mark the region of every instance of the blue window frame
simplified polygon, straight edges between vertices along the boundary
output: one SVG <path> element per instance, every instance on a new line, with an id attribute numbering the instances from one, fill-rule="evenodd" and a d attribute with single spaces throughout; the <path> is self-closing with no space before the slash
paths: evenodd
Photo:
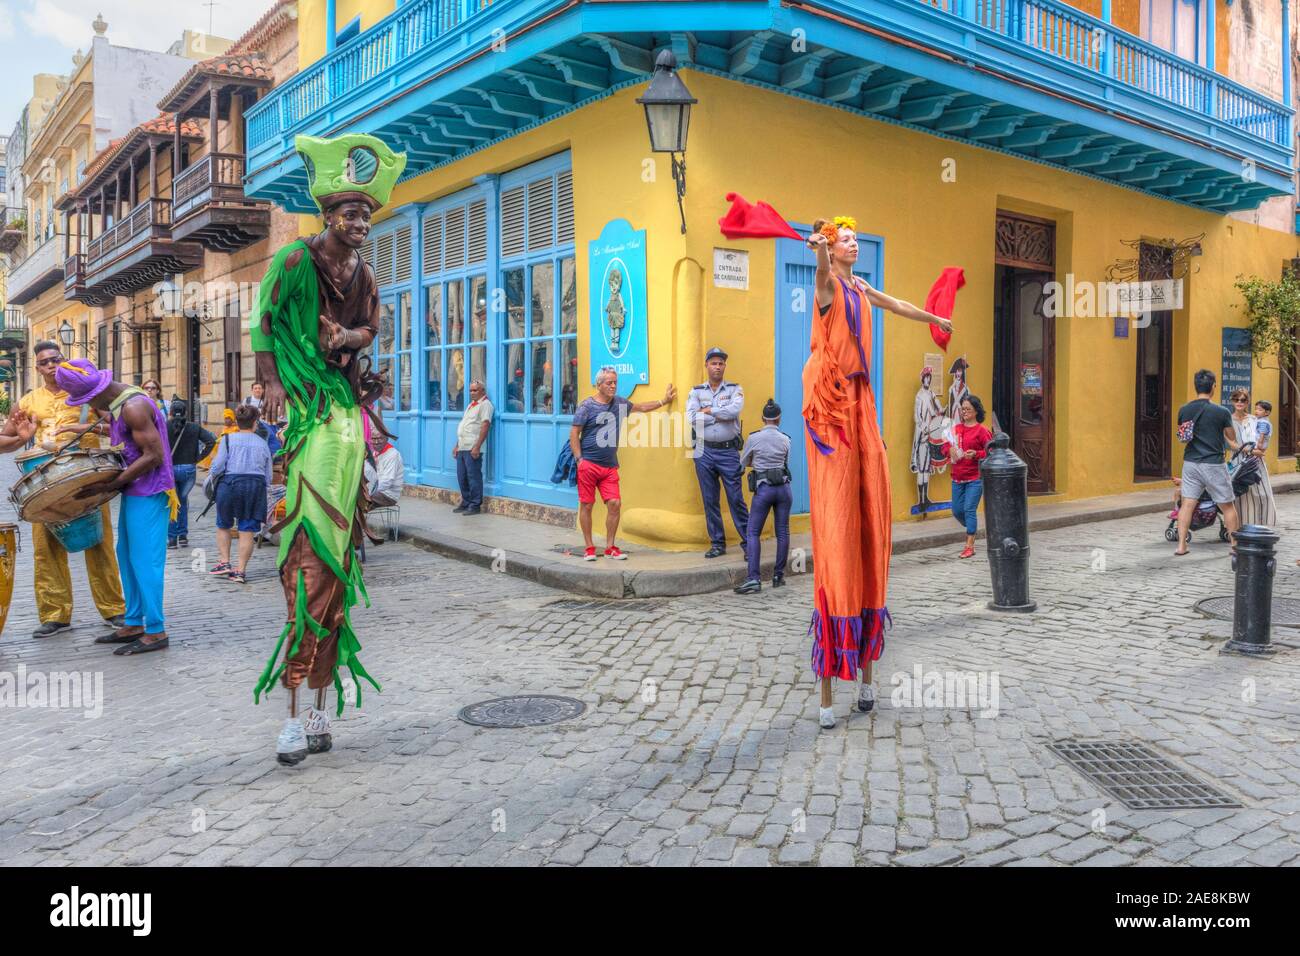
<path id="1" fill-rule="evenodd" d="M 336 46 L 340 46 L 358 37 L 361 31 L 361 20 L 360 16 L 356 16 L 337 33 L 335 40 Z"/>
<path id="2" fill-rule="evenodd" d="M 394 387 L 385 401 L 385 420 L 396 433 L 411 481 L 451 488 L 457 486 L 452 450 L 472 380 L 484 380 L 496 413 L 483 468 L 486 492 L 571 507 L 576 502 L 574 489 L 550 484 L 555 459 L 568 433 L 577 395 L 577 289 L 571 171 L 567 152 L 502 175 L 483 177 L 475 186 L 423 205 L 405 207 L 377 227 L 362 252 L 375 268 L 384 319 L 371 356 L 377 367 L 388 372 Z"/>

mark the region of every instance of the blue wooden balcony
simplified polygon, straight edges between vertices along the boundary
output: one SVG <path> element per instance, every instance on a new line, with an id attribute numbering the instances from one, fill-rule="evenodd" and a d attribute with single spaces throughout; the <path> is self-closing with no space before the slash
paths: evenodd
<path id="1" fill-rule="evenodd" d="M 248 193 L 300 212 L 314 211 L 292 142 L 297 133 L 373 132 L 409 154 L 407 179 L 649 77 L 656 50 L 670 45 L 684 66 L 1095 177 L 1217 212 L 1253 208 L 1268 197 L 1293 193 L 1292 109 L 1055 0 L 697 0 L 668 3 L 632 0 L 416 0 L 277 88 L 247 111 Z"/>

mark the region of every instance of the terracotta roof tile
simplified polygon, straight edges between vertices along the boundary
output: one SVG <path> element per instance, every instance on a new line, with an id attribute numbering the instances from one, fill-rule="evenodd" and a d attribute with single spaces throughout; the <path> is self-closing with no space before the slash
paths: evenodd
<path id="1" fill-rule="evenodd" d="M 247 30 L 235 42 L 228 50 L 227 54 L 235 54 L 256 50 L 268 38 L 267 29 L 281 12 L 287 8 L 296 5 L 297 0 L 277 0 L 274 4 Z"/>
<path id="2" fill-rule="evenodd" d="M 186 72 L 159 103 L 161 108 L 169 103 L 190 86 L 197 77 L 208 76 L 237 77 L 252 80 L 273 80 L 272 72 L 259 52 L 232 54 L 228 53 L 199 61 Z"/>

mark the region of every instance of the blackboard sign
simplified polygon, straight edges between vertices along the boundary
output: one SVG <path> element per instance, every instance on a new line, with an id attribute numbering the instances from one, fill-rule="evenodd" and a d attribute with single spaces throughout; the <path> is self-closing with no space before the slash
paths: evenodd
<path id="1" fill-rule="evenodd" d="M 1220 402 L 1231 410 L 1230 394 L 1240 387 L 1250 393 L 1252 368 L 1249 330 L 1243 328 L 1225 327 L 1222 331 L 1222 365 Z"/>

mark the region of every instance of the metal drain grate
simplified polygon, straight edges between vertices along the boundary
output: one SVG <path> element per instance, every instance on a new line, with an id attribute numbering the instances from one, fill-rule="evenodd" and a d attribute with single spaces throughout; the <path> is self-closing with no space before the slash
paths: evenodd
<path id="1" fill-rule="evenodd" d="M 658 610 L 664 606 L 665 602 L 657 599 L 596 600 L 559 599 L 542 606 L 546 610 L 587 611 L 622 611 L 620 612 Z"/>
<path id="2" fill-rule="evenodd" d="M 1133 742 L 1065 740 L 1052 743 L 1050 749 L 1090 780 L 1116 797 L 1129 809 L 1174 809 L 1239 808 L 1243 804 L 1192 776 L 1149 747 Z"/>
<path id="3" fill-rule="evenodd" d="M 1194 610 L 1208 617 L 1229 621 L 1233 621 L 1235 599 L 1232 595 L 1202 599 L 1194 605 Z M 1292 627 L 1300 627 L 1300 600 L 1289 598 L 1274 598 L 1272 604 L 1272 623 L 1277 626 Z"/>
<path id="4" fill-rule="evenodd" d="M 548 695 L 529 695 L 500 698 L 469 705 L 457 713 L 460 720 L 478 726 L 500 728 L 525 728 L 558 723 L 578 717 L 586 711 L 585 703 L 572 698 Z"/>

